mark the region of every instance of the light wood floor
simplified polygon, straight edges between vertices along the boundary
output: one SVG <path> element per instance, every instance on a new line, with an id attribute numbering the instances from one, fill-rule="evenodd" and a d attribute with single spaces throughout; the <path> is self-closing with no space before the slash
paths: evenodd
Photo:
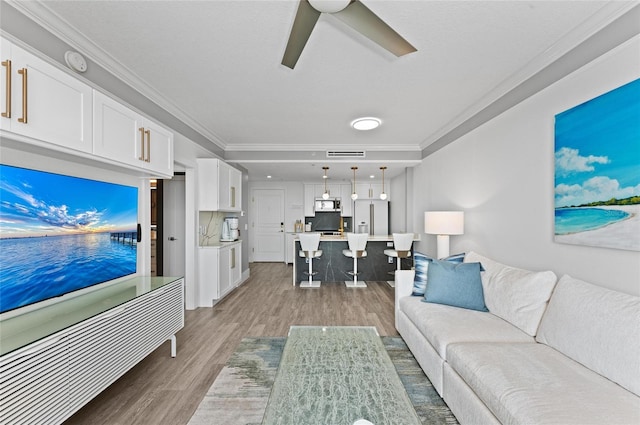
<path id="1" fill-rule="evenodd" d="M 375 326 L 380 335 L 397 335 L 394 325 L 393 289 L 384 282 L 368 282 L 369 288 L 347 289 L 344 284 L 332 283 L 323 284 L 320 289 L 302 289 L 292 286 L 292 267 L 279 263 L 255 263 L 250 266 L 252 277 L 214 307 L 186 311 L 185 326 L 177 335 L 177 358 L 171 358 L 169 344 L 165 343 L 68 420 L 65 425 L 87 424 L 96 425 L 168 424 L 175 425 L 186 424 L 220 371 L 241 340 L 247 336 L 286 336 L 290 325 L 342 325 Z"/>

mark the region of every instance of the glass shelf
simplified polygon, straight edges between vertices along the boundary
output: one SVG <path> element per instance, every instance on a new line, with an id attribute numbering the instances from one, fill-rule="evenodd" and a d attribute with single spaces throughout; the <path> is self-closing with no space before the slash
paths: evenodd
<path id="1" fill-rule="evenodd" d="M 183 278 L 179 277 L 134 277 L 96 290 L 0 321 L 0 355 L 6 354 L 37 341 L 134 299 Z"/>

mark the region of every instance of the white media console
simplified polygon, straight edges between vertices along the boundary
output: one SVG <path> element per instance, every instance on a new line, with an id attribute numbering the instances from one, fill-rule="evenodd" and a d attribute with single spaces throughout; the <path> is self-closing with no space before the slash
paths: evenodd
<path id="1" fill-rule="evenodd" d="M 184 326 L 184 278 L 154 277 L 137 277 L 8 319 L 0 321 L 0 424 L 60 424 L 167 340 L 171 340 L 171 357 L 176 356 L 175 333 Z"/>

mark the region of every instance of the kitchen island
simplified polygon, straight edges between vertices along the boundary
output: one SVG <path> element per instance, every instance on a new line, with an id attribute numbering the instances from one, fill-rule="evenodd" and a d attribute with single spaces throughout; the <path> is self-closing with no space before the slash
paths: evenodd
<path id="1" fill-rule="evenodd" d="M 351 281 L 354 277 L 347 273 L 353 270 L 353 259 L 343 255 L 342 251 L 349 248 L 346 235 L 321 235 L 319 249 L 323 251 L 322 257 L 313 259 L 313 270 L 318 272 L 312 279 L 322 281 L 322 283 Z M 370 235 L 366 247 L 367 257 L 358 258 L 358 280 L 368 281 L 382 281 L 393 280 L 392 272 L 397 268 L 395 257 L 390 264 L 388 256 L 384 254 L 384 249 L 393 249 L 393 235 Z M 308 279 L 306 272 L 308 268 L 305 258 L 299 256 L 300 246 L 299 240 L 296 238 L 291 246 L 286 248 L 293 250 L 294 259 L 293 266 L 293 285 Z M 402 269 L 410 269 L 413 265 L 413 256 L 402 260 Z M 413 241 L 419 241 L 417 234 Z"/>

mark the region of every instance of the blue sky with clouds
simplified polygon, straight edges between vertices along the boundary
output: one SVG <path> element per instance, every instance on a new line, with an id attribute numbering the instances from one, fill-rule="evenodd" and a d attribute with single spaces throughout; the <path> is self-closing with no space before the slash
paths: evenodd
<path id="1" fill-rule="evenodd" d="M 48 236 L 83 233 L 131 230 L 136 230 L 137 221 L 137 188 L 13 167 L 0 164 L 0 238 L 13 237 Z"/>
<path id="2" fill-rule="evenodd" d="M 640 196 L 640 79 L 638 79 L 557 115 L 555 122 L 555 207 L 577 205 L 597 201 L 604 201 L 614 198 L 621 199 L 633 196 Z"/>

